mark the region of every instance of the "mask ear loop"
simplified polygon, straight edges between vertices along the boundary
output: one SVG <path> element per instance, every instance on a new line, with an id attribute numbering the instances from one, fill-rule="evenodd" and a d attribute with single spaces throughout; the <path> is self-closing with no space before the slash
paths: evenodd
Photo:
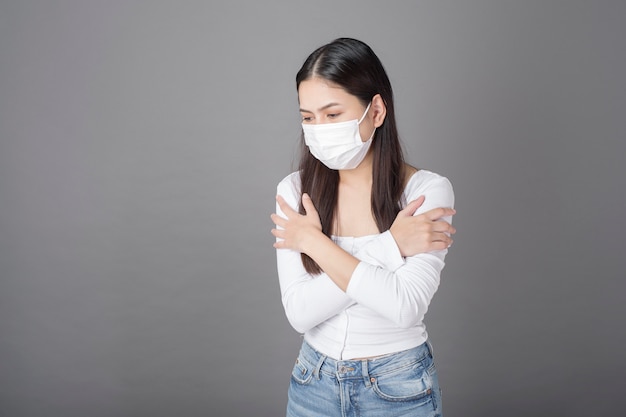
<path id="1" fill-rule="evenodd" d="M 359 125 L 365 117 L 367 114 L 369 110 L 372 103 L 371 100 L 370 102 L 366 108 L 366 109 L 363 115 L 357 124 Z M 374 135 L 376 131 L 376 127 L 374 127 L 374 130 L 371 135 L 367 142 L 373 139 Z"/>
<path id="2" fill-rule="evenodd" d="M 360 124 L 367 114 L 370 108 L 372 102 L 370 100 L 370 102 L 366 108 L 365 112 L 364 113 L 360 119 L 359 119 L 357 124 Z"/>

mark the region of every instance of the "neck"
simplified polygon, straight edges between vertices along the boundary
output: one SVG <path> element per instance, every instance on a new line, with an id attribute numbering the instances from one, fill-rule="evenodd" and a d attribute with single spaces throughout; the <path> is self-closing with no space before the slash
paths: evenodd
<path id="1" fill-rule="evenodd" d="M 358 167 L 350 170 L 339 170 L 339 182 L 347 185 L 364 185 L 371 187 L 372 182 L 373 162 L 373 155 L 370 149 L 364 160 L 360 163 Z"/>

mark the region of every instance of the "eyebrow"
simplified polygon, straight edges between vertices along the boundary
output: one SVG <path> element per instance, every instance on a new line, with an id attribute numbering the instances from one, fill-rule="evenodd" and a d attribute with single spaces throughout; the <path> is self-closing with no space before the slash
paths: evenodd
<path id="1" fill-rule="evenodd" d="M 330 103 L 325 105 L 318 109 L 318 111 L 322 111 L 326 109 L 331 107 L 340 105 L 340 103 L 332 102 Z M 313 113 L 312 111 L 300 108 L 299 110 L 300 112 Z"/>

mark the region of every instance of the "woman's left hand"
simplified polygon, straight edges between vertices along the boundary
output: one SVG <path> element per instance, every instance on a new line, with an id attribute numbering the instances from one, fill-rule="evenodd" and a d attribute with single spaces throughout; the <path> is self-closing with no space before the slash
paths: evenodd
<path id="1" fill-rule="evenodd" d="M 454 209 L 441 207 L 435 208 L 418 215 L 414 215 L 418 208 L 424 203 L 425 197 L 421 196 L 411 202 L 402 210 L 398 214 L 390 228 L 390 231 L 397 244 L 402 256 L 406 257 L 437 250 L 443 250 L 449 247 L 452 243 L 451 235 L 456 234 L 456 229 L 449 223 L 441 218 L 453 216 L 456 212 Z"/>
<path id="2" fill-rule="evenodd" d="M 280 208 L 287 218 L 284 218 L 275 213 L 271 215 L 271 218 L 277 227 L 270 232 L 277 238 L 282 239 L 275 242 L 273 246 L 278 249 L 290 249 L 306 253 L 307 246 L 315 236 L 321 234 L 322 228 L 319 215 L 311 199 L 305 192 L 302 196 L 302 203 L 306 214 L 302 215 L 289 206 L 284 199 L 280 195 L 275 198 Z"/>

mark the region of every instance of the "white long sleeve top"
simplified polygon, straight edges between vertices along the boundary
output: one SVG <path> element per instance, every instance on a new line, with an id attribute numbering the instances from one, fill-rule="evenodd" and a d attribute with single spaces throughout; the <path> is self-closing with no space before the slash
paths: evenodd
<path id="1" fill-rule="evenodd" d="M 447 249 L 403 258 L 391 233 L 387 230 L 380 234 L 357 237 L 331 236 L 335 243 L 360 261 L 352 275 L 345 293 L 326 274 L 312 275 L 305 270 L 299 252 L 287 249 L 277 249 L 277 267 L 282 301 L 288 320 L 295 330 L 303 334 L 306 341 L 317 350 L 330 357 L 342 360 L 375 356 L 406 350 L 426 342 L 428 336 L 423 321 L 430 302 L 438 287 Z M 437 207 L 454 207 L 454 192 L 447 178 L 426 170 L 419 170 L 409 179 L 403 194 L 403 203 L 410 202 L 421 195 L 425 195 L 425 203 L 417 210 L 416 215 Z M 277 191 L 293 209 L 297 209 L 301 197 L 299 172 L 294 172 L 286 177 L 278 184 Z M 285 217 L 277 204 L 276 213 Z M 443 218 L 450 223 L 452 218 Z"/>

